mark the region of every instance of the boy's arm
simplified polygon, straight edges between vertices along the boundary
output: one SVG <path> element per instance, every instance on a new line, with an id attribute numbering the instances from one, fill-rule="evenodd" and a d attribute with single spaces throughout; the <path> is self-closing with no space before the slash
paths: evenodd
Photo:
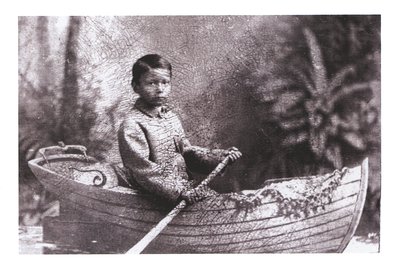
<path id="1" fill-rule="evenodd" d="M 189 169 L 198 173 L 207 174 L 211 172 L 227 155 L 227 151 L 222 149 L 212 149 L 212 150 L 205 148 L 191 145 L 189 141 L 184 137 L 183 137 L 180 142 L 182 153 L 185 159 L 185 161 Z"/>
<path id="2" fill-rule="evenodd" d="M 150 151 L 147 140 L 143 131 L 138 123 L 132 121 L 130 122 L 125 122 L 121 127 L 118 134 L 119 148 L 124 165 L 128 168 L 133 175 L 134 179 L 145 189 L 171 201 L 177 201 L 181 193 L 190 186 L 189 182 L 179 176 L 172 174 L 165 175 L 160 165 L 149 160 Z"/>

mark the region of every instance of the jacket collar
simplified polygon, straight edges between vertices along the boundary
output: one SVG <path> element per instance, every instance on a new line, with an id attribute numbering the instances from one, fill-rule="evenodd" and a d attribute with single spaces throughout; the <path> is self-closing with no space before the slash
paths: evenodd
<path id="1" fill-rule="evenodd" d="M 171 106 L 167 105 L 162 106 L 160 111 L 152 106 L 149 105 L 140 98 L 135 102 L 134 106 L 140 111 L 146 115 L 153 118 L 164 118 L 166 114 L 170 111 L 170 107 Z"/>

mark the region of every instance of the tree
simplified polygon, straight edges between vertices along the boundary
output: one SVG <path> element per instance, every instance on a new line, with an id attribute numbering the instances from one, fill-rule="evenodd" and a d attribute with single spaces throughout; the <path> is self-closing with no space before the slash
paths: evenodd
<path id="1" fill-rule="evenodd" d="M 97 158 L 102 158 L 102 151 L 107 150 L 110 144 L 109 139 L 101 139 L 91 135 L 91 129 L 95 124 L 97 117 L 95 109 L 99 93 L 98 89 L 85 88 L 91 93 L 90 98 L 83 96 L 79 86 L 80 73 L 79 68 L 79 32 L 82 20 L 78 17 L 71 17 L 69 21 L 65 53 L 64 77 L 61 86 L 56 86 L 52 75 L 52 57 L 49 50 L 50 45 L 48 34 L 48 17 L 38 17 L 36 31 L 38 38 L 39 54 L 37 75 L 38 79 L 37 85 L 28 78 L 28 72 L 34 69 L 30 66 L 24 71 L 20 67 L 19 76 L 19 90 L 20 94 L 19 111 L 19 169 L 20 191 L 20 204 L 21 220 L 33 224 L 40 222 L 44 212 L 48 213 L 53 211 L 48 211 L 50 206 L 57 206 L 54 202 L 54 198 L 47 193 L 34 177 L 27 165 L 27 161 L 37 156 L 39 148 L 55 145 L 60 141 L 73 144 L 82 144 L 88 147 Z M 86 80 L 90 86 L 92 80 Z M 24 24 L 21 18 L 20 27 Z M 19 47 L 24 50 L 24 45 Z"/>

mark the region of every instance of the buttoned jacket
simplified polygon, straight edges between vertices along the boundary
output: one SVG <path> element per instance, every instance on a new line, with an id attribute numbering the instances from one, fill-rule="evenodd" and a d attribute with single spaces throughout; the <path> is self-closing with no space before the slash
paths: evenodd
<path id="1" fill-rule="evenodd" d="M 185 134 L 183 127 L 177 115 L 166 106 L 162 107 L 160 111 L 148 106 L 139 98 L 121 125 L 118 134 L 119 148 L 124 167 L 128 169 L 130 177 L 142 187 L 147 190 L 171 201 L 177 201 L 181 193 L 185 190 L 193 188 L 193 181 L 191 181 L 190 170 L 196 171 L 205 174 L 211 171 L 224 157 L 224 150 L 218 149 L 211 150 L 191 145 Z"/>

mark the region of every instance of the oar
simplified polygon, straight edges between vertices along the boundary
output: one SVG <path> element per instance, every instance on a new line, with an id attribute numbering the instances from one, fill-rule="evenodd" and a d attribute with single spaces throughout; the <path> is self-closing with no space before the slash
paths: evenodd
<path id="1" fill-rule="evenodd" d="M 173 219 L 175 217 L 179 214 L 179 212 L 187 206 L 186 200 L 182 200 L 175 208 L 168 213 L 166 217 L 165 217 L 148 233 L 134 246 L 125 253 L 128 254 L 140 254 L 159 234 Z M 218 164 L 216 168 L 209 174 L 207 178 L 202 181 L 198 186 L 205 186 L 209 184 L 227 165 L 229 161 L 229 157 L 226 157 L 222 162 Z"/>

